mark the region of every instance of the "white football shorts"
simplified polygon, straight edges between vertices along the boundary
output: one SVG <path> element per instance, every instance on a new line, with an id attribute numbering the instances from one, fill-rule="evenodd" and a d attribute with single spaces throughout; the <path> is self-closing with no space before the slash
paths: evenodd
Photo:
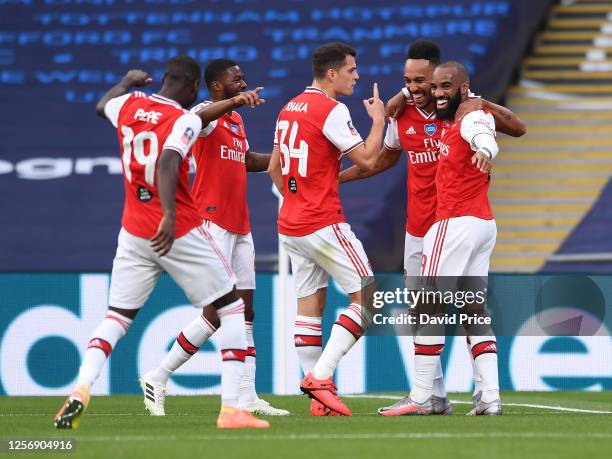
<path id="1" fill-rule="evenodd" d="M 165 270 L 182 289 L 191 303 L 197 307 L 204 307 L 232 290 L 236 280 L 230 265 L 222 251 L 209 233 L 202 225 L 174 241 L 172 248 L 166 256 L 160 257 L 151 249 L 151 241 L 131 234 L 122 228 L 118 237 L 118 246 L 112 269 L 109 302 L 110 306 L 123 309 L 140 309 L 146 301 L 156 284 L 160 274 Z"/>
<path id="2" fill-rule="evenodd" d="M 406 232 L 405 235 L 404 260 L 404 278 L 406 283 L 406 287 L 410 288 L 417 284 L 414 283 L 415 279 L 421 275 L 423 256 L 423 237 L 417 237 Z"/>
<path id="3" fill-rule="evenodd" d="M 240 290 L 254 290 L 256 286 L 255 263 L 255 252 L 252 234 L 250 233 L 243 235 L 231 232 L 221 227 L 209 220 L 204 220 L 204 226 L 213 237 L 229 261 L 236 278 L 236 288 Z"/>
<path id="4" fill-rule="evenodd" d="M 369 261 L 361 243 L 350 229 L 350 225 L 346 223 L 339 223 L 325 227 L 305 236 L 291 236 L 279 234 L 279 238 L 289 255 L 291 262 L 297 297 L 302 298 L 310 295 L 322 288 L 327 287 L 330 274 L 347 294 L 356 292 L 361 290 L 361 281 L 363 277 L 374 276 Z"/>
<path id="5" fill-rule="evenodd" d="M 485 220 L 471 216 L 461 216 L 442 220 L 435 223 L 428 231 L 424 238 L 423 245 L 423 263 L 422 276 L 438 276 L 488 276 L 490 257 L 496 241 L 497 230 L 495 220 Z"/>

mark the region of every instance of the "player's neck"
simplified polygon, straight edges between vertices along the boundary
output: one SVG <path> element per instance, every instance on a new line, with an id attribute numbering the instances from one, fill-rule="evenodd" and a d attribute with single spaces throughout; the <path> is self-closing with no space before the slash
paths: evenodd
<path id="1" fill-rule="evenodd" d="M 231 97 L 227 97 L 222 93 L 209 93 L 210 100 L 214 103 L 226 100 L 231 99 Z M 231 116 L 234 110 L 227 112 L 226 114 Z"/>
<path id="2" fill-rule="evenodd" d="M 210 100 L 213 102 L 219 102 L 225 100 L 230 98 L 225 98 L 223 93 L 219 93 L 213 92 L 214 93 L 210 93 Z"/>
<path id="3" fill-rule="evenodd" d="M 178 103 L 176 96 L 176 94 L 172 91 L 163 88 L 156 94 L 158 95 L 165 98 L 173 101 Z"/>
<path id="4" fill-rule="evenodd" d="M 419 109 L 423 112 L 428 116 L 430 116 L 435 112 L 435 108 L 433 102 L 431 102 L 431 103 L 424 107 Z"/>
<path id="5" fill-rule="evenodd" d="M 330 84 L 326 84 L 326 82 L 318 81 L 316 79 L 312 82 L 311 86 L 320 90 L 326 94 L 329 98 L 336 99 L 337 95 L 333 88 L 334 87 Z"/>

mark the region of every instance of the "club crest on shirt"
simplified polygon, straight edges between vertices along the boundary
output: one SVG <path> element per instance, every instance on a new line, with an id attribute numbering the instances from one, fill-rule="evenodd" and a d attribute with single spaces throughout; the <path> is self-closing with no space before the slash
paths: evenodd
<path id="1" fill-rule="evenodd" d="M 424 124 L 424 129 L 425 133 L 429 135 L 429 136 L 433 136 L 437 130 L 437 125 L 434 123 Z"/>
<path id="2" fill-rule="evenodd" d="M 190 142 L 194 136 L 194 132 L 192 128 L 188 127 L 184 132 L 181 138 L 182 142 L 186 145 L 190 143 Z"/>
<path id="3" fill-rule="evenodd" d="M 349 120 L 347 121 L 347 125 L 352 135 L 356 136 L 358 133 L 357 131 L 352 124 L 352 122 L 353 121 Z"/>

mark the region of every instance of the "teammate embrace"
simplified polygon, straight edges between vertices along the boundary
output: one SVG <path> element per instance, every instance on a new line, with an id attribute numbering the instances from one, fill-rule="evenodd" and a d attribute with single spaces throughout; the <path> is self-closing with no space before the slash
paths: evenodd
<path id="1" fill-rule="evenodd" d="M 216 424 L 220 428 L 268 428 L 269 423 L 252 415 L 289 415 L 260 399 L 255 391 L 255 349 L 253 338 L 254 251 L 246 201 L 246 172 L 267 170 L 284 199 L 278 220 L 279 239 L 289 253 L 299 305 L 295 325 L 295 346 L 305 377 L 299 387 L 311 397 L 311 415 L 351 415 L 350 409 L 338 397 L 332 376 L 339 362 L 365 332 L 372 317 L 365 297 L 373 273 L 362 245 L 345 220 L 337 184 L 382 172 L 398 162 L 402 147 L 408 153 L 408 213 L 404 265 L 408 285 L 415 275 L 487 275 L 489 259 L 497 232 L 487 197 L 492 160 L 498 152 L 494 129 L 520 136 L 525 128 L 511 111 L 479 99 L 470 99 L 468 73 L 462 65 L 453 61 L 440 65 L 437 44 L 421 40 L 411 47 L 405 69 L 407 104 L 402 93 L 391 104 L 394 114 L 381 149 L 385 124 L 385 108 L 374 82 L 372 96 L 362 102 L 373 123 L 365 141 L 354 126 L 348 109 L 337 97 L 351 95 L 358 79 L 355 48 L 339 42 L 323 45 L 313 54 L 313 83 L 283 107 L 277 119 L 273 155 L 250 152 L 243 121 L 233 109 L 246 105 L 254 107 L 266 101 L 259 97 L 260 88 L 247 92 L 243 72 L 234 61 L 214 60 L 206 69 L 205 80 L 212 99 L 187 110 L 196 100 L 202 75 L 199 65 L 190 57 L 180 56 L 169 60 L 159 94 L 127 93 L 133 87 L 144 87 L 152 81 L 148 73 L 132 70 L 97 103 L 97 113 L 110 121 L 117 130 L 124 174 L 125 205 L 112 272 L 108 314 L 92 334 L 73 390 L 53 420 L 57 428 L 76 428 L 90 400 L 90 389 L 120 338 L 124 336 L 164 270 L 169 273 L 195 306 L 204 311 L 180 332 L 174 345 L 159 366 L 141 376 L 146 408 L 154 415 L 164 415 L 165 386 L 171 374 L 188 360 L 220 326 L 222 407 Z M 378 412 L 383 415 L 450 414 L 451 407 L 444 389 L 439 355 L 444 345 L 444 336 L 416 336 L 415 341 L 415 375 L 410 396 Z M 475 405 L 472 414 L 501 414 L 494 336 L 470 336 L 468 343 L 474 363 Z M 329 274 L 349 296 L 349 303 L 339 316 L 323 350 L 321 325 Z M 197 171 L 192 190 L 189 185 L 189 155 L 194 155 Z M 342 156 L 346 155 L 356 165 L 340 173 Z"/>
<path id="2" fill-rule="evenodd" d="M 498 149 L 495 140 L 495 121 L 500 131 L 519 137 L 525 132 L 523 123 L 509 110 L 478 98 L 471 98 L 468 73 L 460 63 L 452 62 L 440 65 L 440 49 L 433 41 L 419 40 L 411 46 L 405 66 L 406 87 L 390 107 L 394 116 L 387 130 L 384 145 L 376 155 L 371 153 L 381 142 L 381 104 L 375 83 L 372 98 L 363 102 L 373 122 L 370 134 L 364 143 L 354 127 L 347 108 L 335 98 L 350 95 L 358 78 L 354 48 L 340 43 L 327 44 L 316 50 L 313 59 L 314 83 L 281 110 L 277 123 L 276 144 L 268 171 L 284 198 L 278 221 L 280 238 L 290 256 L 298 301 L 298 313 L 295 326 L 295 345 L 305 377 L 300 388 L 312 398 L 311 411 L 313 415 L 350 415 L 350 411 L 338 397 L 333 382 L 333 373 L 339 361 L 361 336 L 371 321 L 371 312 L 364 306 L 361 287 L 372 273 L 362 246 L 345 222 L 336 184 L 377 174 L 396 164 L 404 147 L 408 156 L 408 202 L 404 264 L 407 287 L 414 286 L 417 275 L 486 276 L 495 239 L 495 225 L 486 193 L 490 182 L 489 172 Z M 415 337 L 415 375 L 411 395 L 393 405 L 379 409 L 380 415 L 450 414 L 452 409 L 443 384 L 440 359 L 445 337 L 424 335 Z M 473 360 L 475 388 L 473 415 L 501 414 L 494 336 L 469 336 L 468 344 Z M 330 273 L 349 296 L 350 304 L 337 320 L 325 349 L 321 351 L 321 318 L 325 302 L 327 279 Z M 348 155 L 355 165 L 337 175 L 343 154 Z"/>

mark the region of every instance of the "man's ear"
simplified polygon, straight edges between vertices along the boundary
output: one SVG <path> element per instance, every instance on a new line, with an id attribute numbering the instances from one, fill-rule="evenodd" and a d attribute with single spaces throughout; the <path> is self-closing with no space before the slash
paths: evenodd
<path id="1" fill-rule="evenodd" d="M 198 94 L 200 86 L 200 80 L 195 80 L 193 84 L 193 90 L 195 94 Z"/>
<path id="2" fill-rule="evenodd" d="M 326 75 L 327 79 L 333 82 L 336 78 L 338 74 L 339 73 L 335 70 L 331 68 L 327 70 Z"/>
<path id="3" fill-rule="evenodd" d="M 210 92 L 215 91 L 220 91 L 223 89 L 221 83 L 218 81 L 214 81 L 211 83 Z"/>
<path id="4" fill-rule="evenodd" d="M 461 92 L 462 96 L 467 97 L 469 93 L 469 82 L 467 81 L 461 84 Z"/>

